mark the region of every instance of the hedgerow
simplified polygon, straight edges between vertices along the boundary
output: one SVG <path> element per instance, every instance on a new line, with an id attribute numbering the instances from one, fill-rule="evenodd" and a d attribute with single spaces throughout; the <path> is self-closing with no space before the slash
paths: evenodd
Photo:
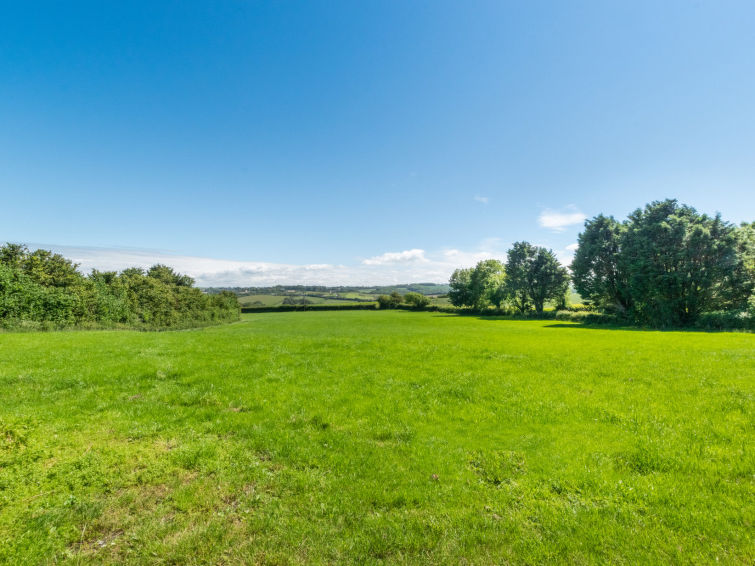
<path id="1" fill-rule="evenodd" d="M 53 329 L 71 327 L 94 328 L 141 328 L 146 329 L 185 328 L 238 320 L 240 311 L 236 296 L 228 291 L 209 296 L 196 288 L 191 278 L 177 273 L 167 266 L 156 265 L 145 271 L 139 268 L 128 268 L 119 273 L 94 271 L 87 276 L 80 273 L 77 265 L 60 255 L 44 250 L 29 251 L 25 246 L 8 244 L 0 248 L 0 327 L 16 329 Z"/>

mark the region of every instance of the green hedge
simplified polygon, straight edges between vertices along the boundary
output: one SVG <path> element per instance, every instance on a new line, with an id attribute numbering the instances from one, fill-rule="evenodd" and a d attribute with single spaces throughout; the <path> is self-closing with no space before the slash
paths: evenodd
<path id="1" fill-rule="evenodd" d="M 238 320 L 240 311 L 236 295 L 226 291 L 210 296 L 195 287 L 192 278 L 176 273 L 168 266 L 156 265 L 146 271 L 138 268 L 128 268 L 119 273 L 94 271 L 88 276 L 81 274 L 74 263 L 63 257 L 45 250 L 29 251 L 24 245 L 8 244 L 0 248 L 0 329 L 53 329 L 70 327 L 89 328 L 125 328 L 150 329 L 187 328 Z"/>
<path id="2" fill-rule="evenodd" d="M 242 307 L 240 312 L 245 313 L 281 312 L 304 311 L 333 311 L 356 310 L 377 310 L 377 304 L 373 302 L 368 303 L 351 304 L 339 305 L 287 305 L 256 307 Z"/>

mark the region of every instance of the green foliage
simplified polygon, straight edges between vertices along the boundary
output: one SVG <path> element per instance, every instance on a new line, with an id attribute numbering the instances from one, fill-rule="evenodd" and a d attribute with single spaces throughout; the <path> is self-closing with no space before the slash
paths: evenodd
<path id="1" fill-rule="evenodd" d="M 402 297 L 397 291 L 393 291 L 390 295 L 382 295 L 378 296 L 377 301 L 380 309 L 392 309 L 396 308 L 400 305 L 402 301 Z"/>
<path id="2" fill-rule="evenodd" d="M 742 303 L 755 304 L 755 222 L 750 223 L 743 223 L 735 229 L 735 234 L 738 262 L 736 275 L 735 275 L 740 293 L 735 299 Z M 755 309 L 753 313 L 755 316 Z"/>
<path id="3" fill-rule="evenodd" d="M 525 313 L 533 306 L 537 314 L 543 314 L 545 302 L 549 300 L 562 301 L 565 294 L 568 290 L 569 276 L 567 270 L 560 264 L 552 251 L 541 247 L 531 245 L 527 242 L 516 242 L 508 252 L 506 267 L 506 294 L 520 313 Z"/>
<path id="4" fill-rule="evenodd" d="M 497 307 L 499 306 L 504 296 L 498 291 L 503 287 L 505 279 L 505 270 L 503 265 L 500 261 L 493 259 L 481 260 L 471 271 L 469 285 L 469 305 L 479 310 L 492 303 Z"/>
<path id="5" fill-rule="evenodd" d="M 282 305 L 305 305 L 312 304 L 312 301 L 304 297 L 300 298 L 289 297 L 285 297 L 282 302 Z"/>
<path id="6" fill-rule="evenodd" d="M 621 261 L 621 252 L 627 226 L 618 222 L 612 217 L 607 217 L 601 214 L 585 223 L 585 228 L 578 238 L 578 248 L 571 266 L 573 284 L 582 297 L 599 306 L 624 312 L 631 307 L 631 299 L 626 262 Z"/>
<path id="7" fill-rule="evenodd" d="M 449 282 L 449 298 L 452 305 L 459 307 L 470 307 L 480 310 L 492 304 L 499 308 L 504 296 L 501 291 L 505 280 L 505 270 L 503 265 L 500 261 L 493 259 L 479 261 L 474 268 L 454 270 Z"/>
<path id="8" fill-rule="evenodd" d="M 403 299 L 406 304 L 414 308 L 422 308 L 428 305 L 430 301 L 428 297 L 422 294 L 414 292 L 410 292 L 405 294 Z"/>
<path id="9" fill-rule="evenodd" d="M 577 291 L 588 300 L 606 310 L 619 312 L 638 323 L 656 326 L 687 326 L 710 325 L 712 320 L 725 321 L 716 324 L 729 324 L 735 320 L 737 314 L 746 310 L 749 298 L 755 288 L 755 229 L 751 223 L 735 227 L 723 221 L 720 216 L 710 217 L 674 200 L 655 201 L 633 212 L 625 222 L 619 223 L 611 217 L 600 215 L 586 222 L 572 266 L 573 279 Z M 705 313 L 711 313 L 704 322 L 700 320 Z M 722 316 L 723 311 L 735 316 Z"/>
<path id="10" fill-rule="evenodd" d="M 451 276 L 449 282 L 449 289 L 448 296 L 452 305 L 457 307 L 468 306 L 474 304 L 470 290 L 472 269 L 469 268 L 465 269 L 456 269 Z"/>
<path id="11" fill-rule="evenodd" d="M 5 327 L 26 326 L 36 324 L 56 328 L 78 325 L 133 326 L 152 328 L 186 327 L 238 319 L 239 310 L 238 303 L 234 294 L 225 291 L 210 297 L 195 287 L 191 278 L 174 272 L 171 267 L 156 264 L 146 272 L 138 268 L 129 268 L 120 273 L 94 271 L 87 277 L 78 272 L 76 265 L 60 255 L 44 250 L 30 251 L 22 245 L 8 244 L 0 248 L 0 325 Z"/>
<path id="12" fill-rule="evenodd" d="M 755 430 L 754 335 L 742 333 L 632 331 L 558 321 L 511 321 L 388 310 L 244 315 L 241 323 L 184 332 L 114 332 L 4 333 L 0 338 L 0 564 L 379 564 L 436 565 L 469 564 L 752 564 L 755 552 L 752 524 Z"/>
<path id="13" fill-rule="evenodd" d="M 737 272 L 736 242 L 733 227 L 721 220 L 720 216 L 709 217 L 686 205 L 679 205 L 674 199 L 650 203 L 643 209 L 638 209 L 629 216 L 626 235 L 621 254 L 627 266 L 633 310 L 638 320 L 658 325 L 678 325 L 691 324 L 704 312 L 728 308 L 734 301 L 738 282 L 734 277 Z"/>

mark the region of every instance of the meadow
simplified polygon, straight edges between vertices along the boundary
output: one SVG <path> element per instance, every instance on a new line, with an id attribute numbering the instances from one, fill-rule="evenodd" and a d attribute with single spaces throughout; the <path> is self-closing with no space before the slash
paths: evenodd
<path id="1" fill-rule="evenodd" d="M 261 294 L 250 294 L 238 296 L 239 304 L 243 307 L 252 308 L 275 307 L 283 305 L 286 299 L 294 301 L 298 304 L 302 300 L 305 304 L 318 305 L 341 305 L 362 304 L 366 302 L 376 302 L 378 294 L 354 293 L 339 293 L 328 296 L 320 293 L 296 293 L 274 294 L 263 293 Z M 448 306 L 451 304 L 445 295 L 441 296 L 429 295 L 429 305 Z"/>
<path id="2" fill-rule="evenodd" d="M 755 559 L 755 335 L 742 333 L 666 332 L 587 327 L 553 321 L 518 321 L 405 311 L 352 311 L 249 314 L 236 324 L 171 332 L 91 331 L 0 333 L 0 562 L 11 564 L 93 563 L 180 564 L 536 564 L 753 563 Z"/>

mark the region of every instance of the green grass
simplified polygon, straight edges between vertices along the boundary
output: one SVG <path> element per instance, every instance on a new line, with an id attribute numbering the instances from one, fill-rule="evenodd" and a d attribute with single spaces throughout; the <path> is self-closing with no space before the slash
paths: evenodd
<path id="1" fill-rule="evenodd" d="M 398 311 L 354 312 L 255 313 L 234 324 L 191 331 L 152 333 L 119 331 L 0 334 L 0 562 L 11 564 L 94 563 L 201 564 L 211 563 L 454 564 L 754 563 L 755 501 L 755 338 L 752 334 L 661 332 L 585 328 L 554 322 L 523 322 Z"/>

